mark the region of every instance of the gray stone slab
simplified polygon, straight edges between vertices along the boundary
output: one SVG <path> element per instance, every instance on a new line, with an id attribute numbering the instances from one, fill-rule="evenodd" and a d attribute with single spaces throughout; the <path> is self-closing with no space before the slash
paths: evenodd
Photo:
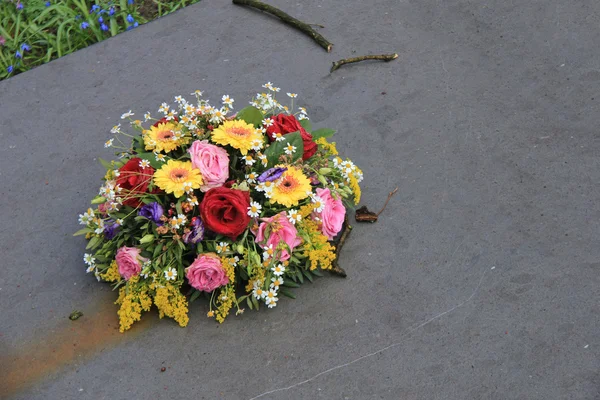
<path id="1" fill-rule="evenodd" d="M 362 2 L 310 0 L 300 2 L 270 1 L 301 19 L 326 26 L 321 31 L 336 45 L 330 55 L 299 33 L 260 13 L 215 0 L 202 3 L 0 83 L 0 207 L 2 211 L 0 284 L 2 396 L 17 399 L 289 399 L 596 399 L 600 397 L 599 286 L 600 255 L 599 234 L 600 76 L 600 4 L 593 1 L 417 1 L 377 0 Z M 101 146 L 122 112 L 155 110 L 161 102 L 200 88 L 216 101 L 223 93 L 234 97 L 238 107 L 267 80 L 299 94 L 317 127 L 336 127 L 338 148 L 365 170 L 363 202 L 376 210 L 394 186 L 400 189 L 377 224 L 357 225 L 341 257 L 348 279 L 324 278 L 297 291 L 298 300 L 284 299 L 276 309 L 231 318 L 221 325 L 204 317 L 205 304 L 194 304 L 187 330 L 148 314 L 140 326 L 124 336 L 116 333 L 115 294 L 86 274 L 81 260 L 85 241 L 70 236 L 78 227 L 76 218 L 96 192 L 103 170 L 93 159 L 109 155 Z M 360 63 L 328 74 L 330 62 L 351 55 L 396 51 L 401 55 L 395 63 Z M 77 323 L 65 319 L 74 308 L 85 312 Z"/>

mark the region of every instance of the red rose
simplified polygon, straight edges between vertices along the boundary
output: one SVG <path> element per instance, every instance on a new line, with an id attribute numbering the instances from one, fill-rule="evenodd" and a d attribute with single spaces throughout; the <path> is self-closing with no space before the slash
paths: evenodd
<path id="1" fill-rule="evenodd" d="M 208 229 L 216 233 L 225 235 L 233 240 L 245 230 L 250 222 L 250 218 L 247 213 L 250 201 L 250 195 L 248 191 L 244 191 L 222 187 L 216 187 L 208 190 L 199 206 L 202 220 Z"/>
<path id="2" fill-rule="evenodd" d="M 279 133 L 283 135 L 294 132 L 299 131 L 303 141 L 304 151 L 302 159 L 306 160 L 315 154 L 317 150 L 317 145 L 312 140 L 312 135 L 305 130 L 293 115 L 279 114 L 271 118 L 274 122 L 271 126 L 267 128 L 267 135 L 270 141 L 274 141 L 272 134 L 275 133 Z"/>
<path id="3" fill-rule="evenodd" d="M 158 127 L 159 124 L 163 124 L 170 123 L 170 122 L 177 123 L 178 122 L 178 118 L 175 116 L 172 121 L 167 120 L 167 117 L 164 117 L 160 119 L 154 124 L 153 125 L 154 127 Z"/>
<path id="4" fill-rule="evenodd" d="M 141 167 L 140 164 L 141 159 L 136 157 L 131 159 L 123 166 L 119 170 L 120 174 L 117 178 L 116 182 L 122 189 L 121 194 L 126 198 L 122 203 L 129 206 L 136 207 L 143 203 L 140 200 L 141 195 L 147 192 L 147 189 L 150 183 L 155 170 L 151 167 Z"/>

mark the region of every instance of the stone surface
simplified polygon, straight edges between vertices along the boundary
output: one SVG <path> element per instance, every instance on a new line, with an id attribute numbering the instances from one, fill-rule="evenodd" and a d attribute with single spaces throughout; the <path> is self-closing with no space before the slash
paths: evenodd
<path id="1" fill-rule="evenodd" d="M 599 316 L 600 143 L 598 106 L 600 99 L 600 4 L 593 1 L 400 1 L 396 0 L 271 2 L 305 21 L 325 25 L 321 32 L 336 45 L 329 55 L 309 39 L 268 16 L 222 1 L 206 0 L 184 10 L 0 83 L 0 206 L 3 211 L 0 282 L 2 397 L 17 399 L 530 399 L 596 399 L 600 397 Z M 86 273 L 81 259 L 85 241 L 70 234 L 78 229 L 77 218 L 97 191 L 103 170 L 94 158 L 111 156 L 102 146 L 123 111 L 155 111 L 161 102 L 200 88 L 215 102 L 223 93 L 235 97 L 237 109 L 267 81 L 299 94 L 299 104 L 308 106 L 315 127 L 336 127 L 339 152 L 353 159 L 365 172 L 363 203 L 377 210 L 394 187 L 400 189 L 376 225 L 356 225 L 341 258 L 349 278 L 326 277 L 296 291 L 298 300 L 283 299 L 276 309 L 231 318 L 221 325 L 204 317 L 206 303 L 194 303 L 187 330 L 152 315 L 126 336 L 116 333 L 115 293 Z M 328 73 L 332 61 L 355 54 L 395 52 L 401 57 L 392 63 L 360 63 Z M 75 308 L 85 314 L 76 322 L 67 319 Z"/>

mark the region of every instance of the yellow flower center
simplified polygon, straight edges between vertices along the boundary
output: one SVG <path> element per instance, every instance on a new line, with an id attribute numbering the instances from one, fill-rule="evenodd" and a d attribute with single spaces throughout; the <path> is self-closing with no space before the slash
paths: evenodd
<path id="1" fill-rule="evenodd" d="M 233 134 L 237 136 L 242 137 L 250 136 L 253 132 L 249 129 L 244 127 L 235 126 L 228 128 L 228 133 Z"/>

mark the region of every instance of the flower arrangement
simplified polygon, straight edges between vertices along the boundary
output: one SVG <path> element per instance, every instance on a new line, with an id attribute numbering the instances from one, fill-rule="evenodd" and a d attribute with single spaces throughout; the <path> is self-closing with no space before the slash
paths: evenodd
<path id="1" fill-rule="evenodd" d="M 74 235 L 84 235 L 89 240 L 84 257 L 88 273 L 94 273 L 97 279 L 112 283 L 119 292 L 117 301 L 121 333 L 130 328 L 154 303 L 161 317 L 168 316 L 184 327 L 188 322 L 188 305 L 203 293 L 209 300 L 208 316 L 222 322 L 234 307 L 238 315 L 246 307 L 257 310 L 263 302 L 269 309 L 275 307 L 281 295 L 295 297 L 291 289 L 332 267 L 336 254 L 331 241 L 342 228 L 347 208 L 358 204 L 363 173 L 351 161 L 340 159 L 334 142 L 327 141 L 335 132 L 330 129 L 312 129 L 306 109 L 300 106 L 294 114 L 296 94 L 287 93 L 291 103 L 289 107 L 278 102 L 274 96 L 280 89 L 269 83 L 262 86 L 269 90 L 254 97 L 249 106 L 233 114 L 233 99 L 225 95 L 219 108 L 210 105 L 199 90 L 194 92 L 195 100 L 192 104 L 180 96 L 175 97 L 176 107 L 163 103 L 159 109 L 160 118 L 155 119 L 145 112 L 143 121 L 134 119 L 131 111 L 122 115 L 139 134 L 129 135 L 119 123 L 110 132 L 117 135 L 106 142 L 105 147 L 117 147 L 119 159 L 108 162 L 101 160 L 107 171 L 98 195 L 92 201 L 92 207 L 78 217 L 84 227 Z M 132 144 L 126 146 L 121 137 L 130 138 Z"/>

